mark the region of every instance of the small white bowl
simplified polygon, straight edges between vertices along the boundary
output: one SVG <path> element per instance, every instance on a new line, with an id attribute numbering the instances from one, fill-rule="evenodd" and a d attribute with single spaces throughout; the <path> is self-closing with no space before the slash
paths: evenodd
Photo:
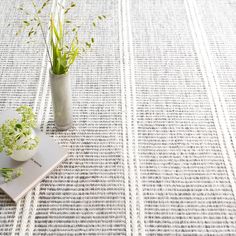
<path id="1" fill-rule="evenodd" d="M 18 161 L 26 161 L 30 159 L 35 155 L 38 150 L 39 144 L 33 149 L 31 150 L 24 149 L 20 150 L 15 150 L 11 156 L 10 157 L 15 160 Z M 27 138 L 22 138 L 18 140 L 19 145 L 20 144 L 24 144 L 23 143 L 26 139 Z M 32 129 L 31 137 L 34 138 L 36 137 L 36 134 L 34 130 Z"/>

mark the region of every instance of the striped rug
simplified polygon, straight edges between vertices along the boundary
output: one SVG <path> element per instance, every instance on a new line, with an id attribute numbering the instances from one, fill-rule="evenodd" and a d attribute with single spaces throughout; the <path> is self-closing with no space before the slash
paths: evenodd
<path id="1" fill-rule="evenodd" d="M 79 11 L 74 13 L 73 18 L 83 22 L 90 22 L 95 15 L 104 14 L 109 19 L 93 32 L 96 44 L 92 50 L 75 63 L 70 72 L 73 90 L 74 122 L 73 128 L 65 132 L 56 131 L 53 121 L 48 72 L 48 61 L 44 46 L 38 41 L 33 44 L 26 44 L 27 38 L 23 35 L 16 38 L 15 34 L 23 17 L 14 7 L 19 1 L 9 0 L 0 2 L 0 110 L 16 107 L 25 104 L 32 106 L 37 114 L 41 129 L 63 146 L 69 149 L 69 158 L 16 205 L 0 191 L 0 235 L 143 235 L 236 235 L 236 33 L 236 0 L 230 0 L 99 0 L 82 0 L 78 1 Z M 56 0 L 51 0 L 51 11 L 55 8 Z M 90 27 L 85 27 L 85 36 L 90 32 Z M 49 18 L 45 17 L 43 21 L 47 24 Z M 26 0 L 26 5 L 31 3 Z"/>

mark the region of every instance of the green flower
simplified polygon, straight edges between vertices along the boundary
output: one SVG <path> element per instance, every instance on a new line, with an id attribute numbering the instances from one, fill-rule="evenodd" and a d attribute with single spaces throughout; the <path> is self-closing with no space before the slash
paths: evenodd
<path id="1" fill-rule="evenodd" d="M 7 182 L 8 182 L 17 177 L 23 174 L 23 172 L 22 168 L 0 168 L 0 174 L 4 177 L 4 181 Z"/>
<path id="2" fill-rule="evenodd" d="M 21 106 L 15 110 L 21 115 L 21 119 L 8 119 L 5 123 L 0 126 L 0 152 L 5 152 L 7 156 L 11 156 L 15 150 L 31 150 L 37 147 L 39 141 L 38 137 L 31 138 L 32 129 L 36 127 L 36 119 L 35 115 L 30 107 L 26 106 Z M 6 182 L 10 181 L 14 177 L 16 177 L 22 174 L 22 170 L 18 169 L 8 168 L 0 168 L 0 173 L 4 178 Z M 19 141 L 23 138 L 24 141 L 22 142 Z"/>

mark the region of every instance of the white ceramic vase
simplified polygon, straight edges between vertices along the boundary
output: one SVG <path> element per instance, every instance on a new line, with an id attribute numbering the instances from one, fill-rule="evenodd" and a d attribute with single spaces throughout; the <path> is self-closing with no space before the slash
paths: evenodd
<path id="1" fill-rule="evenodd" d="M 67 74 L 64 74 L 60 75 L 54 74 L 50 69 L 50 76 L 51 92 L 53 104 L 54 116 L 55 125 L 58 130 L 66 130 L 72 127 L 73 122 L 72 103 L 72 99 L 71 82 L 67 72 Z"/>
<path id="2" fill-rule="evenodd" d="M 31 150 L 24 149 L 20 150 L 15 150 L 11 156 L 10 157 L 15 160 L 18 161 L 26 161 L 30 159 L 35 155 L 38 150 L 39 144 L 33 149 Z M 22 138 L 17 141 L 17 142 L 19 145 L 23 144 L 26 139 L 25 137 Z M 34 130 L 32 128 L 32 132 L 30 136 L 31 138 L 35 138 L 36 136 L 36 134 Z"/>

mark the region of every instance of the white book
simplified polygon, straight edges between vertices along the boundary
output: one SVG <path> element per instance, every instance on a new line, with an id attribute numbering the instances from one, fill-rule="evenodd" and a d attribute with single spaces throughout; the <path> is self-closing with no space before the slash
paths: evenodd
<path id="1" fill-rule="evenodd" d="M 37 153 L 29 160 L 25 162 L 21 162 L 15 161 L 11 158 L 7 156 L 3 153 L 0 153 L 0 168 L 22 168 L 23 174 L 9 182 L 5 183 L 3 177 L 0 177 L 0 187 L 12 200 L 16 202 L 24 196 L 36 185 L 44 178 L 64 160 L 66 159 L 67 155 L 67 151 L 59 145 L 51 138 L 43 133 L 39 129 L 35 129 L 35 131 L 40 140 L 39 147 Z M 9 110 L 0 113 L 0 124 L 4 122 L 7 119 L 17 117 L 17 113 L 13 111 Z"/>

